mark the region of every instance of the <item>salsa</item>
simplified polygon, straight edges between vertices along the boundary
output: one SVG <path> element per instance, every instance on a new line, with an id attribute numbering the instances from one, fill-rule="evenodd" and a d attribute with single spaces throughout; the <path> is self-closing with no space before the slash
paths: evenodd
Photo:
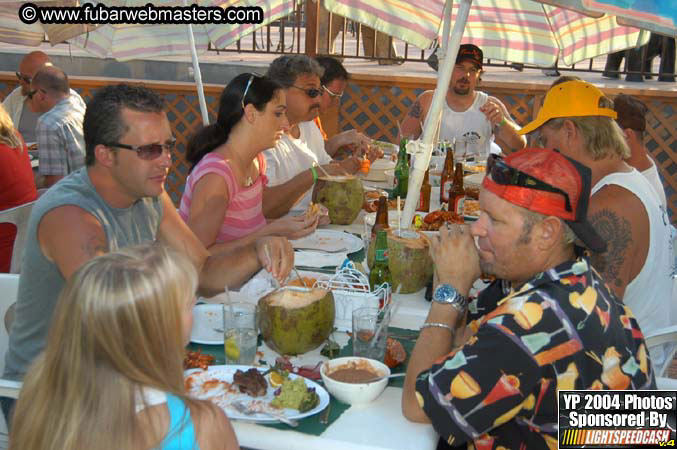
<path id="1" fill-rule="evenodd" d="M 337 381 L 348 383 L 364 383 L 370 381 L 375 381 L 376 378 L 380 377 L 380 375 L 371 371 L 365 369 L 355 368 L 341 368 L 327 375 Z"/>

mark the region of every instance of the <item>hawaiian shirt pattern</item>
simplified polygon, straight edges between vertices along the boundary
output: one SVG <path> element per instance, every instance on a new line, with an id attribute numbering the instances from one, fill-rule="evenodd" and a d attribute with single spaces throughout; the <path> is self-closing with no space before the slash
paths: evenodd
<path id="1" fill-rule="evenodd" d="M 83 132 L 83 121 L 86 107 L 80 98 L 71 95 L 59 101 L 51 110 L 41 115 L 37 122 L 36 133 L 40 165 L 39 169 L 40 175 L 59 175 L 64 176 L 84 166 L 85 162 L 85 148 Z"/>
<path id="2" fill-rule="evenodd" d="M 494 282 L 471 303 L 467 325 L 476 333 L 465 345 L 438 359 L 430 370 L 419 375 L 416 386 L 418 400 L 438 433 L 453 447 L 466 443 L 469 448 L 485 450 L 500 447 L 511 449 L 557 448 L 557 391 L 561 389 L 655 389 L 654 376 L 643 336 L 631 311 L 611 293 L 586 259 L 582 257 L 537 275 L 518 290 L 505 292 L 500 280 Z"/>

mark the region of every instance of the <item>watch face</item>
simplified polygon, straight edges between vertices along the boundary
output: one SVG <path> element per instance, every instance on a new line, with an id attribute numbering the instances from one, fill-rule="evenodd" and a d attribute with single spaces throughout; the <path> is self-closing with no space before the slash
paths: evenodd
<path id="1" fill-rule="evenodd" d="M 448 301 L 456 294 L 456 290 L 452 286 L 445 284 L 440 284 L 435 290 L 433 297 L 434 300 L 440 302 L 444 302 Z"/>

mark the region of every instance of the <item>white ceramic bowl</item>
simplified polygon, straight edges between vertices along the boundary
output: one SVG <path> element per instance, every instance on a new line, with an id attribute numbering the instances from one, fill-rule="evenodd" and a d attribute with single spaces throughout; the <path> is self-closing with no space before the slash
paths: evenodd
<path id="1" fill-rule="evenodd" d="M 329 392 L 341 402 L 352 405 L 358 405 L 370 403 L 376 399 L 384 390 L 388 383 L 388 377 L 390 374 L 390 369 L 384 364 L 376 360 L 355 356 L 338 358 L 324 362 L 321 367 L 321 375 L 324 385 Z M 362 360 L 370 365 L 373 371 L 384 377 L 369 383 L 348 383 L 335 380 L 327 375 L 332 369 L 350 362 Z"/>

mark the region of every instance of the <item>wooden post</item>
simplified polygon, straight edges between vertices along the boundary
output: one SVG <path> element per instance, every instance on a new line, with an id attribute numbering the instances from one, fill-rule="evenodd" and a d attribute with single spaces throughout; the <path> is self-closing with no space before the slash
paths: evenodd
<path id="1" fill-rule="evenodd" d="M 306 0 L 306 23 L 305 52 L 307 56 L 314 57 L 317 55 L 317 44 L 319 9 L 319 0 Z"/>

